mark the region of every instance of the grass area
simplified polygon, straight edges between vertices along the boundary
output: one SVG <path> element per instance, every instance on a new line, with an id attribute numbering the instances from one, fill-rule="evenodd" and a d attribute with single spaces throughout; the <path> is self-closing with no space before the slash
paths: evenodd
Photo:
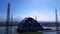
<path id="1" fill-rule="evenodd" d="M 22 34 L 43 34 L 39 32 L 26 32 L 24 33 L 19 33 Z"/>
<path id="2" fill-rule="evenodd" d="M 42 34 L 42 32 L 30 32 L 18 33 L 16 29 L 14 29 L 14 34 Z"/>
<path id="3" fill-rule="evenodd" d="M 42 34 L 42 32 L 25 32 L 23 33 L 14 33 L 17 34 Z"/>

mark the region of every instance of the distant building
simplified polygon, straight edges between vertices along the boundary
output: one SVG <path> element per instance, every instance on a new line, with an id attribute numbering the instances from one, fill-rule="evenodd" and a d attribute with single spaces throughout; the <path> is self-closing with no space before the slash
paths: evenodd
<path id="1" fill-rule="evenodd" d="M 26 18 L 23 20 L 18 24 L 18 29 L 17 27 L 18 32 L 33 32 L 41 30 L 43 30 L 43 28 L 37 21 L 30 17 L 28 18 Z"/>

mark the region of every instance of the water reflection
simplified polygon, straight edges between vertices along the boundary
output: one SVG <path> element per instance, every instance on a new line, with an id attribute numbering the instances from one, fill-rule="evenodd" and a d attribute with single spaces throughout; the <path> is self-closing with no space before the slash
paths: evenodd
<path id="1" fill-rule="evenodd" d="M 0 34 L 4 34 L 5 31 L 5 27 L 0 27 Z"/>
<path id="2" fill-rule="evenodd" d="M 56 34 L 56 32 L 43 32 L 43 34 Z"/>
<path id="3" fill-rule="evenodd" d="M 27 33 L 19 33 L 22 34 L 58 34 L 55 32 L 29 32 Z M 9 34 L 11 34 L 11 29 L 12 31 L 12 34 L 16 33 L 14 34 L 19 34 L 14 32 L 15 28 L 13 26 L 12 30 L 11 27 L 9 27 Z M 0 34 L 5 34 L 5 27 L 0 27 Z M 60 30 L 58 33 L 60 34 Z"/>

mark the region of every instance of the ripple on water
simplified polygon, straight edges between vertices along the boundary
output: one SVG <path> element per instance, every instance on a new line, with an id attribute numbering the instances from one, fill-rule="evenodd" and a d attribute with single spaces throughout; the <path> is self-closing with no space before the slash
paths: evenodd
<path id="1" fill-rule="evenodd" d="M 0 34 L 4 34 L 5 32 L 5 27 L 0 27 Z M 39 33 L 42 34 L 58 34 L 55 32 L 41 32 L 43 33 Z M 12 33 L 14 33 L 14 28 L 12 28 Z M 35 34 L 37 34 L 36 31 Z M 60 32 L 58 33 L 60 34 Z"/>
<path id="2" fill-rule="evenodd" d="M 43 34 L 56 34 L 56 32 L 43 32 Z"/>

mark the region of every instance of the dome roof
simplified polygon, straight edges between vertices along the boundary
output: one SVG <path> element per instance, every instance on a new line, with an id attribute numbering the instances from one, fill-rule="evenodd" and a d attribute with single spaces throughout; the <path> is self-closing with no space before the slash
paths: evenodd
<path id="1" fill-rule="evenodd" d="M 35 31 L 42 30 L 43 29 L 41 25 L 34 19 L 30 17 L 29 17 L 27 18 L 26 18 L 19 23 L 18 27 L 19 31 Z"/>

